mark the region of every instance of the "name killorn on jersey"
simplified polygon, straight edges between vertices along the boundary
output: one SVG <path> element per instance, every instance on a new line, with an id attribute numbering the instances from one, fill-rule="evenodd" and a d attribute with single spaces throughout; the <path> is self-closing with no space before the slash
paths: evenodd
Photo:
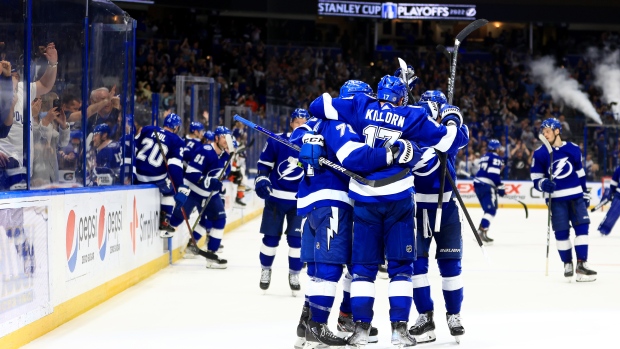
<path id="1" fill-rule="evenodd" d="M 383 122 L 391 124 L 398 127 L 403 127 L 405 119 L 403 116 L 389 112 L 369 109 L 366 113 L 365 119 L 379 122 Z"/>

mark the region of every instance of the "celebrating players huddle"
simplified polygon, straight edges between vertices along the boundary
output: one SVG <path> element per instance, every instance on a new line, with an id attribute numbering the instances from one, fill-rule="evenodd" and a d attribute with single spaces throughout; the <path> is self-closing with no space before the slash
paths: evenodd
<path id="1" fill-rule="evenodd" d="M 361 347 L 378 341 L 378 330 L 371 325 L 374 316 L 375 282 L 380 265 L 387 265 L 392 345 L 406 347 L 435 340 L 434 306 L 428 276 L 431 240 L 435 239 L 435 255 L 441 276 L 448 329 L 458 342 L 465 332 L 460 315 L 463 299 L 461 218 L 466 209 L 458 206 L 451 182 L 456 177 L 455 162 L 458 151 L 469 143 L 469 132 L 458 107 L 450 104 L 441 91 L 425 91 L 418 102 L 408 104 L 409 87 L 417 80 L 409 66 L 406 72 L 399 70 L 380 79 L 376 92 L 365 82 L 350 80 L 343 85 L 337 99 L 326 93 L 312 102 L 308 110 L 296 109 L 291 115 L 289 132 L 270 136 L 260 156 L 255 184 L 256 193 L 265 203 L 260 231 L 263 235 L 259 256 L 261 267 L 260 289 L 267 291 L 271 282 L 272 266 L 281 236 L 285 233 L 288 246 L 289 284 L 294 296 L 300 290 L 299 275 L 305 262 L 310 280 L 297 330 L 298 339 L 295 348 Z M 163 128 L 147 125 L 136 137 L 136 159 L 134 175 L 137 182 L 157 184 L 162 194 L 161 237 L 169 237 L 184 220 L 192 232 L 185 254 L 205 256 L 209 268 L 226 268 L 228 262 L 218 257 L 226 218 L 220 191 L 236 148 L 229 128 L 219 126 L 204 145 L 203 124 L 192 123 L 186 143 L 176 133 L 181 123 L 177 114 L 166 116 Z M 575 230 L 575 250 L 577 258 L 577 281 L 594 281 L 597 273 L 587 268 L 588 198 L 579 148 L 560 139 L 561 125 L 556 119 L 547 119 L 540 126 L 549 151 L 542 147 L 535 151 L 531 176 L 536 189 L 546 193 L 560 256 L 565 265 L 565 277 L 573 277 L 572 246 L 569 239 L 570 226 Z M 505 195 L 500 176 L 503 166 L 500 141 L 490 140 L 474 182 L 475 191 L 485 212 L 477 233 L 487 245 L 493 241 L 487 234 L 497 208 L 497 195 Z M 343 296 L 337 324 L 339 335 L 332 333 L 327 324 L 341 277 L 343 281 Z M 200 212 L 199 222 L 190 228 L 187 218 L 195 208 Z M 419 315 L 414 324 L 408 329 L 409 316 L 413 304 Z M 207 250 L 200 250 L 195 243 L 204 235 L 208 235 Z M 610 222 L 601 229 L 609 229 L 616 221 Z"/>
<path id="2" fill-rule="evenodd" d="M 295 348 L 360 347 L 377 342 L 378 330 L 372 326 L 376 278 L 379 265 L 386 263 L 390 281 L 388 288 L 393 345 L 403 347 L 435 341 L 434 308 L 428 275 L 431 239 L 437 244 L 435 254 L 442 279 L 442 289 L 446 306 L 446 320 L 451 334 L 458 340 L 465 333 L 460 314 L 463 298 L 461 213 L 451 186 L 440 170 L 445 162 L 448 177 L 456 178 L 455 163 L 457 152 L 468 144 L 469 132 L 458 107 L 450 105 L 441 91 L 426 91 L 418 102 L 408 105 L 408 87 L 399 70 L 392 76 L 386 76 L 378 83 L 376 96 L 368 84 L 352 79 L 342 86 L 338 99 L 326 93 L 312 102 L 308 110 L 296 109 L 291 116 L 291 133 L 276 135 L 287 141 L 268 140 L 259 161 L 259 174 L 255 182 L 257 195 L 266 200 L 260 232 L 264 234 L 260 251 L 261 273 L 260 288 L 267 291 L 271 280 L 271 268 L 286 217 L 286 231 L 289 248 L 289 284 L 294 293 L 300 289 L 298 276 L 302 263 L 306 263 L 309 282 L 298 327 Z M 576 232 L 577 281 L 594 281 L 597 274 L 586 266 L 588 221 L 583 186 L 566 184 L 567 178 L 579 184 L 584 175 L 574 144 L 560 141 L 558 121 L 551 119 L 543 123 L 542 130 L 558 152 L 565 152 L 569 158 L 556 157 L 551 165 L 549 154 L 539 150 L 535 152 L 532 176 L 536 189 L 550 194 L 556 204 L 550 205 L 560 255 L 566 264 L 565 277 L 573 274 L 568 230 L 571 222 Z M 486 234 L 497 208 L 497 195 L 505 194 L 500 178 L 503 162 L 497 152 L 502 150 L 499 141 L 491 140 L 474 185 L 485 212 L 478 233 L 485 243 L 493 242 Z M 337 284 L 343 274 L 343 296 L 337 327 L 339 335 L 333 333 L 326 324 L 335 299 Z M 363 175 L 367 182 L 358 181 L 332 169 L 338 167 Z M 414 324 L 408 329 L 409 314 L 413 302 L 419 315 Z M 297 145 L 301 151 L 295 151 L 287 142 Z M 297 155 L 303 171 L 296 167 Z"/>

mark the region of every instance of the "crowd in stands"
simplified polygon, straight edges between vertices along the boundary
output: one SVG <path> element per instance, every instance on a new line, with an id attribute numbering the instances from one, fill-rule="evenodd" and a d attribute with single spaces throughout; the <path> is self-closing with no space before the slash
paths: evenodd
<path id="1" fill-rule="evenodd" d="M 162 93 L 164 109 L 174 109 L 175 75 L 182 74 L 213 77 L 221 85 L 220 104 L 222 111 L 226 105 L 245 106 L 264 117 L 267 103 L 304 108 L 325 90 L 336 97 L 341 84 L 350 79 L 363 80 L 373 85 L 384 75 L 393 73 L 397 65 L 393 59 L 384 59 L 378 53 L 364 62 L 353 58 L 349 51 L 326 47 L 265 45 L 264 29 L 250 23 L 233 31 L 215 26 L 193 41 L 180 34 L 167 36 L 159 30 L 158 35 L 153 35 L 152 27 L 145 27 L 142 35 L 150 38 L 142 40 L 138 48 L 137 69 L 138 99 L 146 104 L 152 92 Z M 487 141 L 494 138 L 500 140 L 506 160 L 506 179 L 528 179 L 532 153 L 540 144 L 537 138 L 539 125 L 545 118 L 556 117 L 563 123 L 563 139 L 570 139 L 583 147 L 583 130 L 586 120 L 582 114 L 553 99 L 530 77 L 526 63 L 532 56 L 528 54 L 524 36 L 520 31 L 504 32 L 496 38 L 489 36 L 476 46 L 478 55 L 461 54 L 456 79 L 455 104 L 459 106 L 470 129 L 470 145 L 459 154 L 460 176 L 465 177 L 475 175 L 477 160 L 485 153 Z M 446 92 L 450 66 L 450 61 L 434 50 L 435 42 L 428 44 L 425 39 L 426 49 L 415 52 L 403 52 L 404 57 L 413 64 L 420 82 L 413 92 L 417 99 L 426 89 L 439 89 Z M 601 163 L 605 161 L 608 174 L 617 166 L 617 139 L 604 134 L 604 129 L 591 129 L 585 164 L 589 180 L 604 174 Z M 600 92 L 592 84 L 593 64 L 584 58 L 575 58 L 573 62 L 565 61 L 565 67 L 589 94 L 593 104 L 606 123 L 615 123 L 607 105 L 601 103 Z M 615 36 L 604 33 L 596 44 L 608 47 Z M 343 41 L 342 35 L 335 41 Z"/>

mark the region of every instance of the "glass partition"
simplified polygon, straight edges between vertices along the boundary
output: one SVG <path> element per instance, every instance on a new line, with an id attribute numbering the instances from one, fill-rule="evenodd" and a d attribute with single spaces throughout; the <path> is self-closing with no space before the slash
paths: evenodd
<path id="1" fill-rule="evenodd" d="M 80 187 L 86 185 L 110 185 L 131 183 L 134 122 L 133 109 L 134 105 L 135 35 L 135 21 L 113 3 L 106 0 L 26 0 L 3 0 L 3 9 L 0 13 L 0 65 L 7 71 L 0 73 L 0 191 L 24 189 L 37 189 L 61 187 Z"/>
<path id="2" fill-rule="evenodd" d="M 18 190 L 27 188 L 27 169 L 24 154 L 24 128 L 24 116 L 26 112 L 27 90 L 23 88 L 25 83 L 24 66 L 25 61 L 24 57 L 26 36 L 23 15 L 23 4 L 21 0 L 8 0 L 3 2 L 2 11 L 0 11 L 0 62 L 1 66 L 0 79 L 0 190 Z"/>

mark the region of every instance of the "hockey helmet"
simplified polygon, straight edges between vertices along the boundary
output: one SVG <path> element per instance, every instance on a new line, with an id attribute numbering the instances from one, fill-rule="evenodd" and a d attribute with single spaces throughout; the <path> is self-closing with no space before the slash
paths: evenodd
<path id="1" fill-rule="evenodd" d="M 226 134 L 230 135 L 231 133 L 230 129 L 224 126 L 219 126 L 215 129 L 214 134 L 214 136 L 226 135 Z"/>
<path id="2" fill-rule="evenodd" d="M 93 131 L 94 134 L 99 134 L 104 133 L 108 135 L 109 137 L 111 130 L 108 124 L 104 123 L 103 123 L 96 126 L 95 127 Z"/>
<path id="3" fill-rule="evenodd" d="M 172 129 L 174 129 L 180 126 L 182 122 L 180 117 L 176 114 L 175 113 L 170 113 L 164 120 L 164 122 L 163 126 Z"/>
<path id="4" fill-rule="evenodd" d="M 501 144 L 499 140 L 495 139 L 490 139 L 492 140 L 489 140 L 487 145 L 487 149 L 491 151 L 495 151 L 501 148 Z"/>
<path id="5" fill-rule="evenodd" d="M 540 130 L 542 134 L 542 130 L 546 128 L 550 128 L 553 130 L 558 129 L 561 135 L 562 130 L 562 126 L 559 120 L 555 118 L 550 118 L 545 120 L 541 123 Z"/>
<path id="6" fill-rule="evenodd" d="M 357 80 L 348 80 L 341 86 L 339 98 L 343 98 L 350 97 L 358 93 L 372 94 L 373 92 L 372 88 L 367 83 Z"/>
<path id="7" fill-rule="evenodd" d="M 191 121 L 190 126 L 189 130 L 191 134 L 192 133 L 196 131 L 200 131 L 204 130 L 204 125 L 200 122 L 192 122 Z"/>
<path id="8" fill-rule="evenodd" d="M 435 90 L 428 90 L 423 93 L 420 99 L 420 101 L 432 101 L 438 103 L 440 106 L 447 103 L 447 99 L 445 95 L 441 91 Z"/>
<path id="9" fill-rule="evenodd" d="M 395 104 L 399 103 L 400 100 L 406 98 L 407 94 L 407 87 L 400 78 L 389 75 L 385 75 L 380 81 L 377 88 L 377 99 L 387 101 Z"/>
<path id="10" fill-rule="evenodd" d="M 209 130 L 210 131 L 206 131 L 204 135 L 204 138 L 210 141 L 214 141 L 214 138 L 215 136 L 213 132 Z"/>
<path id="11" fill-rule="evenodd" d="M 306 110 L 302 108 L 298 108 L 294 110 L 291 115 L 291 121 L 298 118 L 310 119 L 311 117 L 307 110 Z"/>

